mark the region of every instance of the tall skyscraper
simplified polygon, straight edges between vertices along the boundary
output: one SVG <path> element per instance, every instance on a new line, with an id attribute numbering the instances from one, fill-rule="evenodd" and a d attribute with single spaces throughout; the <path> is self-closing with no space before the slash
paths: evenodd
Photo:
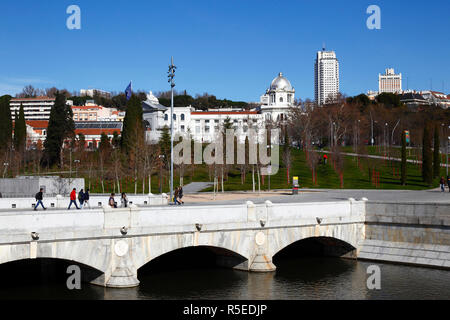
<path id="1" fill-rule="evenodd" d="M 385 73 L 384 75 L 380 74 L 379 75 L 379 93 L 401 93 L 402 91 L 402 74 L 395 74 L 395 72 L 393 68 L 389 69 L 386 69 Z"/>
<path id="2" fill-rule="evenodd" d="M 334 51 L 325 51 L 325 47 L 322 51 L 317 52 L 317 55 L 315 63 L 315 100 L 318 105 L 323 105 L 327 103 L 331 100 L 335 99 L 340 91 L 339 74 L 339 64 L 338 60 Z"/>

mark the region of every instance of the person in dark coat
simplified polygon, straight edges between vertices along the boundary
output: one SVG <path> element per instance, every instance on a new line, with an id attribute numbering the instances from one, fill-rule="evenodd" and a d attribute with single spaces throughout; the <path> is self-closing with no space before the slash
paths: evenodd
<path id="1" fill-rule="evenodd" d="M 78 195 L 78 199 L 80 204 L 80 207 L 83 208 L 84 198 L 84 194 L 83 189 L 81 189 Z"/>
<path id="2" fill-rule="evenodd" d="M 90 195 L 89 194 L 90 189 L 88 188 L 84 194 L 84 207 L 88 206 L 89 209 L 91 209 L 89 202 Z"/>
<path id="3" fill-rule="evenodd" d="M 46 210 L 45 205 L 44 207 L 42 200 L 43 202 L 43 189 L 41 188 L 39 192 L 35 195 L 35 198 L 37 202 L 34 208 L 34 211 L 37 211 L 37 208 L 40 204 L 44 210 Z"/>

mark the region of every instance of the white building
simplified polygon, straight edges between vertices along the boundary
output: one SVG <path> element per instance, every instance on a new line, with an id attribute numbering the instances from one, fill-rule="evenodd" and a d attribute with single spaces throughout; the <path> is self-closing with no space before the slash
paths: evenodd
<path id="1" fill-rule="evenodd" d="M 327 51 L 323 50 L 318 52 L 315 63 L 315 100 L 318 105 L 322 105 L 326 104 L 330 100 L 334 100 L 338 95 L 340 91 L 339 72 L 339 62 L 334 51 Z"/>
<path id="2" fill-rule="evenodd" d="M 10 108 L 13 121 L 15 118 L 15 111 L 19 115 L 20 106 L 23 105 L 24 110 L 25 120 L 49 120 L 50 116 L 50 112 L 55 102 L 55 98 L 44 97 L 42 95 L 41 97 L 29 98 L 12 98 L 10 101 Z"/>
<path id="3" fill-rule="evenodd" d="M 72 106 L 73 118 L 74 121 L 123 121 L 125 116 L 125 111 L 120 111 L 114 108 L 106 108 L 102 106 L 99 106 L 94 103 L 87 103 L 83 106 Z"/>
<path id="4" fill-rule="evenodd" d="M 93 96 L 96 94 L 102 96 L 106 98 L 110 98 L 111 94 L 110 92 L 105 91 L 98 89 L 81 89 L 80 91 L 80 95 L 83 96 L 95 97 Z"/>
<path id="5" fill-rule="evenodd" d="M 261 106 L 252 110 L 246 110 L 239 108 L 234 108 L 208 109 L 207 111 L 195 110 L 192 106 L 180 107 L 175 107 L 173 116 L 175 133 L 190 133 L 193 139 L 200 142 L 211 142 L 217 137 L 217 133 L 222 132 L 226 121 L 230 122 L 241 142 L 245 140 L 245 136 L 250 128 L 257 130 L 264 128 L 269 121 L 274 123 L 275 127 L 282 121 L 286 119 L 290 108 L 294 106 L 295 91 L 290 82 L 280 73 L 272 82 L 269 88 L 261 98 Z M 143 104 L 143 116 L 149 130 L 147 134 L 147 140 L 153 143 L 157 142 L 160 138 L 161 130 L 165 126 L 170 127 L 170 108 L 164 106 L 160 104 L 158 99 L 151 92 L 147 95 L 147 99 Z"/>
<path id="6" fill-rule="evenodd" d="M 379 94 L 384 93 L 402 93 L 402 74 L 395 74 L 395 70 L 392 68 L 388 69 L 386 69 L 385 74 L 379 74 Z"/>

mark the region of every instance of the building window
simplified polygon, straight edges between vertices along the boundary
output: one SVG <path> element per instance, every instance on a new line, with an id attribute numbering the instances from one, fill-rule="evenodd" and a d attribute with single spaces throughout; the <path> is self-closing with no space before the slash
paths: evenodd
<path id="1" fill-rule="evenodd" d="M 164 120 L 167 121 L 168 121 L 168 114 L 165 114 L 164 116 Z"/>
<path id="2" fill-rule="evenodd" d="M 280 98 L 280 102 L 282 103 L 283 102 L 283 98 L 281 96 Z"/>
<path id="3" fill-rule="evenodd" d="M 185 132 L 185 126 L 183 125 L 181 125 L 181 131 L 184 132 Z"/>
<path id="4" fill-rule="evenodd" d="M 176 120 L 176 114 L 173 114 L 173 120 Z"/>
<path id="5" fill-rule="evenodd" d="M 200 127 L 197 126 L 196 129 L 196 133 L 199 134 L 200 134 Z"/>
<path id="6" fill-rule="evenodd" d="M 209 133 L 210 132 L 210 128 L 211 127 L 207 126 L 205 128 L 205 133 Z"/>
<path id="7" fill-rule="evenodd" d="M 205 123 L 209 123 L 211 121 L 209 120 L 205 120 Z"/>
<path id="8" fill-rule="evenodd" d="M 181 114 L 181 121 L 185 121 L 185 115 L 183 114 Z"/>

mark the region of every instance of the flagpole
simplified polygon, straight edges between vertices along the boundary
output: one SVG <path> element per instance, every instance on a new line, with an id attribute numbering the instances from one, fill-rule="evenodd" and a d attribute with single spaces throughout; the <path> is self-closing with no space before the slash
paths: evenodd
<path id="1" fill-rule="evenodd" d="M 170 179 L 170 202 L 172 202 L 173 198 L 173 153 L 174 155 L 173 148 L 174 136 L 173 127 L 173 123 L 174 101 L 174 92 L 175 82 L 174 84 L 175 70 L 176 68 L 173 63 L 173 57 L 171 57 L 171 64 L 169 67 L 169 81 L 171 85 L 171 158 Z"/>

